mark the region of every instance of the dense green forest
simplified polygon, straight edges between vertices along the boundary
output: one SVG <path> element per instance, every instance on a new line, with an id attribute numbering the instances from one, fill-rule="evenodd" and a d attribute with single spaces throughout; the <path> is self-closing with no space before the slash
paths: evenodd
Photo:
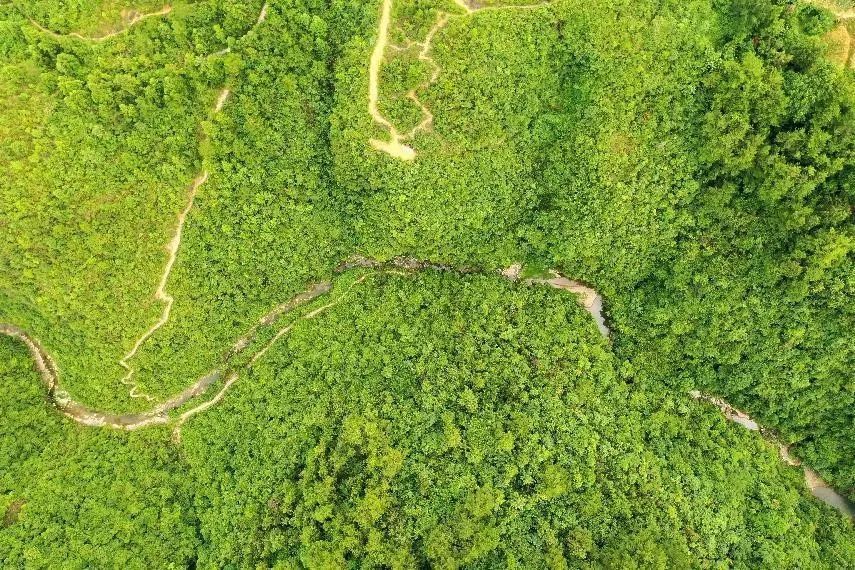
<path id="1" fill-rule="evenodd" d="M 398 568 L 855 568 L 853 520 L 810 496 L 801 471 L 782 462 L 771 440 L 780 442 L 842 495 L 855 499 L 855 5 L 847 0 L 808 3 L 788 0 L 250 0 L 13 0 L 0 4 L 0 323 L 25 330 L 58 373 L 48 381 L 32 346 L 0 335 L 0 561 L 3 567 Z M 517 262 L 527 277 L 554 269 L 602 294 L 611 335 L 604 339 L 572 293 L 504 279 L 498 273 Z M 67 401 L 117 414 L 158 410 L 158 425 L 127 432 L 84 425 L 51 406 Z M 721 397 L 764 425 L 762 436 L 727 421 L 715 407 L 688 397 L 690 389 Z M 410 269 L 342 266 L 354 257 L 430 260 Z M 189 402 L 165 403 L 214 370 L 213 384 Z"/>
<path id="2" fill-rule="evenodd" d="M 123 435 L 70 425 L 45 407 L 26 352 L 3 340 L 3 453 L 14 467 L 3 478 L 5 503 L 15 506 L 0 537 L 6 566 L 49 567 L 75 565 L 148 567 L 162 561 L 202 567 L 300 566 L 337 569 L 357 560 L 361 566 L 405 568 L 427 564 L 438 567 L 689 567 L 732 564 L 741 567 L 836 567 L 855 563 L 851 524 L 808 496 L 796 471 L 782 465 L 774 449 L 746 431 L 727 423 L 715 409 L 654 388 L 620 362 L 573 299 L 547 289 L 512 285 L 494 277 L 459 277 L 427 272 L 416 276 L 372 275 L 321 319 L 301 323 L 248 375 L 241 379 L 216 413 L 203 414 L 183 428 L 180 448 L 160 429 Z M 333 294 L 349 287 L 337 281 Z"/>

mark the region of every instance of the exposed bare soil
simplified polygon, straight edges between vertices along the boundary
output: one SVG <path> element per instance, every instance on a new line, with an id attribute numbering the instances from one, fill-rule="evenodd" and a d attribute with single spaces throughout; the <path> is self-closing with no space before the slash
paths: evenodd
<path id="1" fill-rule="evenodd" d="M 392 23 L 393 0 L 383 0 L 378 25 L 377 38 L 369 60 L 369 78 L 368 111 L 375 124 L 385 129 L 388 134 L 388 140 L 370 139 L 369 143 L 374 149 L 387 154 L 394 158 L 410 162 L 416 158 L 416 151 L 406 143 L 412 141 L 418 132 L 430 130 L 435 116 L 420 99 L 418 93 L 436 82 L 441 72 L 441 68 L 430 54 L 435 36 L 454 17 L 463 17 L 485 11 L 533 9 L 549 4 L 553 0 L 547 0 L 530 4 L 493 6 L 481 6 L 477 3 L 460 0 L 454 0 L 456 6 L 462 10 L 463 14 L 438 11 L 435 23 L 428 32 L 422 42 L 410 42 L 410 45 L 420 46 L 418 59 L 429 65 L 433 70 L 429 79 L 408 91 L 406 96 L 420 108 L 423 119 L 408 132 L 403 132 L 379 111 L 379 101 L 381 88 L 380 75 L 387 48 L 399 52 L 404 48 L 389 43 L 389 33 Z"/>
<path id="2" fill-rule="evenodd" d="M 123 11 L 123 18 L 125 25 L 121 28 L 103 35 L 93 36 L 86 36 L 76 32 L 71 32 L 67 34 L 61 34 L 45 27 L 32 19 L 29 20 L 32 25 L 44 33 L 57 37 L 73 37 L 84 41 L 95 42 L 102 42 L 125 33 L 134 26 L 150 18 L 164 16 L 170 13 L 172 9 L 171 5 L 166 5 L 158 11 L 143 14 L 135 11 Z"/>
<path id="3" fill-rule="evenodd" d="M 703 394 L 697 391 L 691 391 L 690 396 L 695 399 L 705 401 L 717 406 L 728 420 L 739 424 L 751 431 L 758 431 L 770 442 L 777 447 L 782 461 L 793 467 L 802 466 L 801 461 L 791 456 L 789 447 L 777 439 L 771 431 L 766 429 L 756 422 L 746 413 L 733 407 L 722 399 Z M 855 518 L 855 506 L 845 498 L 832 489 L 815 471 L 803 465 L 805 484 L 814 496 L 848 516 Z"/>

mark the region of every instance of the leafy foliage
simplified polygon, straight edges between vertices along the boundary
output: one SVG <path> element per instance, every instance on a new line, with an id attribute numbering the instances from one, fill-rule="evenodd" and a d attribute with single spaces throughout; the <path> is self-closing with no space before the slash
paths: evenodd
<path id="1" fill-rule="evenodd" d="M 40 385 L 32 370 L 29 355 L 20 346 L 4 337 L 0 341 L 0 445 L 4 466 L 0 472 L 0 510 L 6 515 L 0 527 L 0 564 L 7 568 L 108 567 L 146 568 L 156 566 L 186 567 L 195 556 L 197 540 L 193 511 L 190 507 L 191 489 L 182 473 L 175 448 L 163 445 L 166 435 L 161 431 L 124 435 L 79 427 L 68 422 L 45 404 Z"/>
<path id="2" fill-rule="evenodd" d="M 684 395 L 691 388 L 720 394 L 773 430 L 835 487 L 855 499 L 855 349 L 850 336 L 855 327 L 855 84 L 853 72 L 827 59 L 826 35 L 849 0 L 809 5 L 780 0 L 557 0 L 531 8 L 507 8 L 517 1 L 470 2 L 471 15 L 449 0 L 395 0 L 389 49 L 382 69 L 379 108 L 406 131 L 424 118 L 412 90 L 434 119 L 414 136 L 415 162 L 396 161 L 369 147 L 378 130 L 367 111 L 368 58 L 377 34 L 379 2 L 296 0 L 263 1 L 175 1 L 168 14 L 140 21 L 105 41 L 86 41 L 164 6 L 150 0 L 36 0 L 0 4 L 0 319 L 28 329 L 55 356 L 66 390 L 95 409 L 136 410 L 149 404 L 129 397 L 118 361 L 164 311 L 151 295 L 164 272 L 165 250 L 196 175 L 210 175 L 194 200 L 167 288 L 176 300 L 169 319 L 132 359 L 141 388 L 162 400 L 221 362 L 223 353 L 266 312 L 322 278 L 353 252 L 385 259 L 400 255 L 492 271 L 522 260 L 530 271 L 552 267 L 595 286 L 604 296 L 614 338 L 605 342 L 567 294 L 515 286 L 490 277 L 373 275 L 321 317 L 297 323 L 216 407 L 188 423 L 180 448 L 162 430 L 120 435 L 72 426 L 45 406 L 24 349 L 0 338 L 0 516 L 0 559 L 4 566 L 399 567 L 843 567 L 855 565 L 852 525 L 807 496 L 796 471 L 782 467 L 772 449 Z M 423 43 L 441 14 L 449 16 L 425 52 Z M 214 113 L 222 88 L 231 94 Z"/>

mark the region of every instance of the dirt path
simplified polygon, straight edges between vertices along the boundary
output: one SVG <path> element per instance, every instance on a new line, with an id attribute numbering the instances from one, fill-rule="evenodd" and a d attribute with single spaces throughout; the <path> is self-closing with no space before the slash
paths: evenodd
<path id="1" fill-rule="evenodd" d="M 132 430 L 174 422 L 173 436 L 179 442 L 181 427 L 192 417 L 213 407 L 221 401 L 240 376 L 235 371 L 229 372 L 220 390 L 211 398 L 184 412 L 174 421 L 168 414 L 203 395 L 224 376 L 221 370 L 212 370 L 179 393 L 146 411 L 134 414 L 115 414 L 93 409 L 76 402 L 60 387 L 58 366 L 39 342 L 15 325 L 0 323 L 0 333 L 18 340 L 27 347 L 52 403 L 63 415 L 83 426 Z M 434 68 L 430 79 L 406 93 L 422 110 L 423 120 L 407 133 L 402 133 L 378 111 L 379 75 L 387 48 L 405 49 L 388 43 L 388 34 L 391 23 L 392 0 L 383 0 L 377 40 L 370 60 L 368 110 L 375 122 L 389 130 L 389 141 L 371 140 L 372 146 L 402 160 L 414 160 L 416 153 L 404 143 L 432 125 L 433 113 L 418 99 L 418 93 L 436 81 L 442 70 L 430 55 L 434 37 L 451 19 L 462 15 L 438 12 L 436 22 L 423 41 L 410 44 L 421 47 L 417 58 Z M 202 171 L 191 184 L 187 203 L 179 215 L 173 235 L 166 247 L 168 258 L 154 295 L 155 300 L 164 304 L 163 312 L 156 322 L 138 338 L 131 349 L 118 363 L 128 372 L 121 382 L 129 387 L 131 397 L 155 401 L 152 396 L 142 393 L 133 379 L 134 371 L 128 362 L 151 336 L 168 322 L 174 302 L 166 287 L 180 247 L 185 223 L 199 189 L 208 180 L 208 171 Z M 522 282 L 533 285 L 544 285 L 577 295 L 581 304 L 593 317 L 601 334 L 608 338 L 610 333 L 602 313 L 603 298 L 592 288 L 551 271 L 552 277 L 527 279 Z M 250 346 L 261 328 L 272 326 L 280 316 L 331 291 L 331 282 L 321 282 L 264 315 L 252 329 L 236 341 L 226 358 L 226 363 Z M 341 265 L 339 271 L 358 267 L 373 269 L 378 272 L 412 272 L 430 270 L 464 273 L 477 272 L 403 258 L 385 262 L 356 257 Z M 313 319 L 342 302 L 354 288 L 370 276 L 364 275 L 355 281 L 336 299 L 304 315 L 276 332 L 272 339 L 250 358 L 246 371 L 257 363 L 275 343 L 291 331 L 298 321 Z M 850 516 L 855 516 L 851 503 L 831 489 L 812 468 L 804 467 L 806 484 L 815 496 Z M 764 429 L 747 415 L 719 399 L 693 392 L 691 397 L 712 403 L 720 408 L 727 418 L 751 430 L 763 433 Z M 133 17 L 124 29 L 102 36 L 88 37 L 73 32 L 67 35 L 88 41 L 101 42 L 121 34 L 145 19 L 168 14 L 173 9 L 167 5 L 160 11 Z M 537 8 L 550 2 L 528 5 L 472 8 L 462 0 L 454 0 L 467 16 L 480 11 Z M 793 466 L 801 466 L 800 462 L 790 456 L 788 447 L 773 439 L 778 446 L 782 460 Z M 222 110 L 232 92 L 224 87 L 215 102 L 214 115 Z M 516 281 L 520 279 L 520 265 L 515 265 L 501 272 L 504 277 Z M 265 22 L 269 6 L 265 2 L 255 25 Z M 41 31 L 56 37 L 64 36 L 31 21 Z M 841 19 L 855 18 L 855 10 L 836 14 Z M 229 48 L 219 53 L 228 53 Z"/>
<path id="2" fill-rule="evenodd" d="M 156 301 L 164 303 L 164 308 L 161 315 L 155 323 L 138 338 L 128 353 L 118 362 L 127 372 L 126 376 L 122 378 L 121 382 L 130 388 L 131 397 L 142 397 L 149 401 L 156 400 L 151 396 L 140 392 L 137 385 L 132 380 L 134 371 L 128 363 L 136 354 L 145 341 L 149 339 L 153 334 L 168 322 L 175 299 L 166 290 L 168 280 L 177 257 L 187 216 L 192 208 L 198 190 L 208 179 L 208 171 L 203 171 L 193 182 L 190 189 L 188 202 L 179 215 L 174 234 L 166 248 L 168 258 L 154 295 Z M 228 96 L 228 90 L 224 90 L 223 95 Z M 217 108 L 221 107 L 219 99 Z"/>
<path id="3" fill-rule="evenodd" d="M 261 9 L 255 25 L 259 25 L 265 21 L 267 17 L 269 8 L 269 3 L 265 2 Z"/>
<path id="4" fill-rule="evenodd" d="M 129 29 L 147 19 L 154 17 L 158 17 L 167 15 L 173 11 L 172 5 L 165 5 L 162 9 L 154 12 L 142 14 L 135 13 L 126 23 L 122 29 L 100 36 L 85 36 L 76 32 L 72 32 L 65 34 L 58 33 L 43 26 L 32 18 L 27 17 L 30 24 L 43 33 L 50 35 L 56 38 L 73 37 L 84 41 L 95 42 L 103 42 L 119 35 L 126 33 Z M 255 23 L 247 33 L 253 30 L 265 21 L 268 15 L 269 9 L 269 3 L 266 2 L 262 7 Z M 231 52 L 231 48 L 226 48 L 215 53 L 214 55 L 224 55 Z"/>
<path id="5" fill-rule="evenodd" d="M 134 26 L 150 18 L 164 16 L 172 12 L 172 7 L 170 5 L 166 5 L 158 11 L 143 14 L 135 13 L 127 22 L 123 28 L 101 36 L 85 36 L 76 32 L 72 32 L 65 34 L 58 33 L 43 26 L 33 19 L 28 17 L 29 22 L 35 27 L 42 32 L 58 38 L 67 37 L 73 37 L 84 41 L 95 42 L 102 42 L 125 33 Z"/>
<path id="6" fill-rule="evenodd" d="M 229 88 L 223 88 L 218 97 L 215 105 L 214 112 L 217 113 L 221 111 L 230 96 L 231 92 Z M 205 176 L 207 177 L 207 172 L 204 172 Z"/>
<path id="7" fill-rule="evenodd" d="M 456 6 L 462 10 L 464 14 L 453 14 L 438 10 L 436 21 L 427 34 L 422 42 L 410 42 L 405 47 L 389 44 L 389 32 L 392 24 L 391 19 L 393 0 L 383 0 L 378 25 L 377 38 L 369 62 L 369 78 L 368 111 L 375 124 L 384 128 L 388 134 L 388 140 L 370 139 L 369 144 L 376 150 L 384 152 L 397 159 L 411 161 L 416 158 L 416 151 L 406 143 L 412 141 L 418 132 L 430 130 L 435 116 L 420 99 L 418 93 L 436 82 L 441 72 L 441 68 L 431 56 L 432 46 L 436 34 L 454 17 L 466 17 L 477 13 L 490 11 L 535 9 L 550 4 L 553 0 L 547 0 L 531 4 L 479 7 L 475 9 L 463 0 L 454 0 Z M 433 70 L 429 79 L 407 92 L 406 96 L 420 108 L 423 119 L 408 132 L 403 133 L 379 111 L 380 86 L 380 75 L 387 49 L 401 51 L 417 45 L 420 49 L 417 58 L 429 65 Z"/>
<path id="8" fill-rule="evenodd" d="M 380 88 L 379 81 L 380 72 L 388 42 L 388 34 L 391 23 L 392 0 L 383 0 L 381 7 L 381 13 L 379 22 L 377 39 L 369 61 L 369 78 L 368 111 L 375 123 L 387 129 L 389 136 L 389 141 L 382 141 L 378 139 L 371 139 L 370 143 L 375 149 L 385 152 L 391 156 L 403 160 L 413 160 L 416 152 L 410 147 L 402 143 L 403 137 L 394 125 L 385 118 L 379 110 L 378 105 Z"/>
<path id="9" fill-rule="evenodd" d="M 769 431 L 756 422 L 746 413 L 733 407 L 722 399 L 707 395 L 697 391 L 691 391 L 690 396 L 695 399 L 710 403 L 718 407 L 727 419 L 742 426 L 751 431 L 756 431 L 762 434 L 766 440 L 777 447 L 781 458 L 786 464 L 795 467 L 803 466 L 806 486 L 815 497 L 850 517 L 855 518 L 855 506 L 845 498 L 832 489 L 814 470 L 802 465 L 801 461 L 790 455 L 788 446 L 781 442 Z"/>
<path id="10" fill-rule="evenodd" d="M 132 398 L 142 398 L 152 402 L 156 400 L 153 396 L 142 392 L 137 383 L 133 381 L 134 371 L 128 361 L 134 357 L 145 342 L 169 321 L 174 302 L 174 298 L 168 293 L 166 288 L 181 244 L 186 219 L 193 207 L 195 199 L 201 186 L 207 182 L 209 175 L 205 169 L 196 177 L 190 187 L 186 204 L 180 213 L 176 223 L 174 233 L 167 245 L 167 260 L 157 287 L 154 294 L 154 299 L 164 305 L 163 310 L 158 320 L 137 339 L 127 354 L 119 361 L 119 365 L 126 370 L 126 374 L 121 380 L 122 384 L 129 387 L 129 393 Z M 222 110 L 230 95 L 230 90 L 224 87 L 218 96 L 212 114 L 218 113 Z"/>
<path id="11" fill-rule="evenodd" d="M 166 287 L 179 250 L 186 218 L 192 209 L 198 190 L 208 179 L 209 175 L 208 171 L 202 171 L 194 180 L 189 189 L 187 202 L 184 208 L 179 214 L 173 236 L 167 246 L 167 260 L 153 298 L 164 305 L 163 311 L 157 321 L 137 339 L 132 347 L 118 363 L 126 371 L 126 375 L 120 380 L 122 384 L 128 387 L 130 398 L 141 398 L 151 402 L 157 401 L 154 397 L 141 391 L 139 384 L 133 381 L 134 371 L 128 361 L 133 358 L 148 339 L 168 322 L 175 299 L 167 292 Z M 135 14 L 124 29 L 104 36 L 96 37 L 85 37 L 75 32 L 67 35 L 89 41 L 100 42 L 125 32 L 132 26 L 148 18 L 166 15 L 172 11 L 171 5 L 165 5 L 160 11 L 144 14 Z M 217 97 L 212 114 L 215 115 L 222 111 L 231 94 L 230 88 L 223 88 Z M 250 31 L 267 19 L 269 4 L 265 2 L 254 25 Z M 40 30 L 55 37 L 62 37 L 62 35 L 45 28 L 30 18 L 31 23 Z M 223 55 L 230 52 L 229 47 L 215 55 Z"/>
<path id="12" fill-rule="evenodd" d="M 527 279 L 526 283 L 544 284 L 557 289 L 568 291 L 578 296 L 580 303 L 591 315 L 597 325 L 601 335 L 608 338 L 610 334 L 610 330 L 607 325 L 603 313 L 603 299 L 597 291 L 578 281 L 571 280 L 551 270 L 552 277 L 547 279 L 543 278 Z"/>
<path id="13" fill-rule="evenodd" d="M 269 10 L 269 3 L 266 2 L 262 7 L 255 23 L 237 41 L 239 41 L 253 31 L 260 25 L 266 21 Z M 211 54 L 215 56 L 222 56 L 231 53 L 232 49 L 230 46 Z"/>
<path id="14" fill-rule="evenodd" d="M 294 321 L 279 329 L 263 347 L 251 356 L 244 372 L 249 371 L 277 342 L 291 331 L 299 322 L 313 319 L 340 304 L 349 296 L 356 287 L 375 275 L 383 273 L 412 274 L 420 271 L 429 270 L 456 273 L 477 273 L 475 271 L 428 263 L 410 258 L 397 258 L 387 262 L 356 256 L 341 264 L 336 271 L 341 272 L 357 268 L 372 270 L 376 273 L 362 275 L 331 301 L 299 317 Z M 570 292 L 578 296 L 580 304 L 593 316 L 603 336 L 608 338 L 609 330 L 605 327 L 602 312 L 602 299 L 596 291 L 578 282 L 570 280 L 553 271 L 553 277 L 548 279 L 527 279 L 522 282 L 531 285 L 543 285 Z M 229 354 L 233 355 L 245 350 L 256 336 L 260 328 L 271 326 L 281 314 L 292 311 L 296 307 L 331 291 L 331 283 L 324 281 L 311 286 L 307 291 L 270 311 L 248 333 L 237 340 Z M 180 442 L 182 426 L 192 417 L 209 409 L 221 401 L 239 378 L 239 374 L 232 370 L 226 382 L 213 398 L 198 405 L 180 415 L 175 424 L 173 431 L 173 441 Z M 513 281 L 519 281 L 519 265 L 501 272 L 502 276 Z"/>
<path id="15" fill-rule="evenodd" d="M 37 340 L 18 327 L 7 324 L 0 324 L 0 333 L 21 341 L 28 349 L 43 383 L 47 390 L 49 399 L 62 414 L 79 424 L 90 427 L 108 427 L 117 429 L 132 430 L 153 425 L 168 423 L 169 419 L 167 412 L 178 407 L 207 390 L 208 387 L 219 379 L 219 372 L 215 371 L 206 375 L 178 394 L 148 411 L 137 414 L 116 414 L 95 410 L 72 400 L 59 384 L 59 371 L 53 360 Z"/>
<path id="16" fill-rule="evenodd" d="M 150 426 L 170 423 L 169 413 L 205 393 L 222 378 L 224 372 L 220 369 L 212 370 L 182 391 L 159 404 L 144 412 L 129 414 L 118 414 L 96 410 L 72 400 L 66 391 L 61 388 L 59 370 L 51 356 L 34 337 L 15 325 L 0 323 L 0 333 L 18 340 L 26 346 L 45 387 L 50 401 L 62 414 L 79 424 L 90 427 L 105 427 L 130 431 Z M 255 338 L 260 328 L 270 326 L 277 317 L 298 307 L 330 291 L 331 285 L 325 282 L 313 286 L 307 291 L 296 296 L 288 302 L 278 306 L 260 319 L 259 323 L 237 341 L 224 360 L 223 369 L 227 368 L 231 360 L 242 353 Z M 231 383 L 233 374 L 228 374 L 227 384 Z M 214 403 L 209 403 L 201 409 L 206 409 Z"/>
<path id="17" fill-rule="evenodd" d="M 204 394 L 210 387 L 221 379 L 231 360 L 244 352 L 258 336 L 260 330 L 271 327 L 281 316 L 321 296 L 332 292 L 332 284 L 326 280 L 312 285 L 304 292 L 277 306 L 260 318 L 257 324 L 236 340 L 226 356 L 222 367 L 209 372 L 186 389 L 147 411 L 133 414 L 116 414 L 95 410 L 72 400 L 59 384 L 60 372 L 50 355 L 36 339 L 17 326 L 0 323 L 0 333 L 17 339 L 26 345 L 54 405 L 66 416 L 82 425 L 132 430 L 152 425 L 170 423 L 169 412 Z M 412 273 L 429 270 L 467 274 L 477 271 L 427 263 L 409 258 L 398 258 L 386 263 L 362 257 L 355 257 L 339 265 L 338 272 L 356 268 L 371 269 L 378 273 Z M 580 296 L 580 301 L 598 322 L 604 318 L 596 305 L 589 300 L 600 298 L 596 291 L 555 273 L 552 279 L 530 279 L 523 282 L 533 285 L 544 285 L 568 291 Z M 292 323 L 280 329 L 259 351 L 252 355 L 246 368 L 251 368 L 275 343 L 292 329 L 296 322 L 313 319 L 342 302 L 354 288 L 369 278 L 370 274 L 359 278 L 330 302 L 300 317 Z M 232 370 L 227 376 L 227 382 L 213 400 L 202 403 L 181 415 L 176 425 L 177 429 L 190 418 L 216 404 L 237 379 L 237 373 Z M 172 302 L 166 300 L 166 309 L 158 322 L 141 337 L 123 361 L 128 366 L 126 362 L 155 330 L 167 320 Z M 164 289 L 171 266 L 169 262 L 158 289 L 166 299 L 171 299 Z M 170 243 L 170 252 L 177 252 L 180 239 L 180 228 Z M 506 271 L 501 274 L 506 278 L 517 281 L 519 275 Z M 125 380 L 135 389 L 128 375 Z M 191 204 L 184 211 L 189 212 Z M 604 337 L 609 333 L 605 328 Z"/>
<path id="18" fill-rule="evenodd" d="M 248 371 L 268 352 L 270 348 L 284 336 L 290 332 L 299 321 L 311 320 L 331 308 L 340 304 L 356 286 L 365 281 L 370 276 L 364 275 L 355 281 L 336 299 L 301 316 L 295 321 L 282 328 L 258 351 L 252 355 L 244 371 Z M 222 400 L 240 376 L 234 371 L 219 392 L 209 401 L 204 402 L 180 415 L 173 429 L 173 441 L 177 443 L 181 442 L 181 427 L 193 416 L 207 410 Z M 312 286 L 309 290 L 298 297 L 302 302 L 306 302 L 319 296 L 330 292 L 332 283 L 322 282 Z M 275 309 L 261 319 L 260 324 L 269 327 L 283 311 Z M 243 336 L 235 346 L 241 346 L 241 350 L 250 344 L 251 340 Z M 294 299 L 285 304 L 291 310 L 294 306 Z M 254 327 L 250 334 L 254 337 L 257 332 L 258 327 Z"/>
<path id="19" fill-rule="evenodd" d="M 35 339 L 15 325 L 0 324 L 0 333 L 17 339 L 27 347 L 54 406 L 68 418 L 84 426 L 133 430 L 156 425 L 173 424 L 173 440 L 180 443 L 182 426 L 194 416 L 210 409 L 221 402 L 240 377 L 238 371 L 228 369 L 230 360 L 246 351 L 257 337 L 260 330 L 271 327 L 279 317 L 332 291 L 332 284 L 327 280 L 313 285 L 290 300 L 275 307 L 261 318 L 249 331 L 237 339 L 228 353 L 221 368 L 209 372 L 183 391 L 145 412 L 134 414 L 115 414 L 94 410 L 71 400 L 59 385 L 59 370 L 51 357 Z M 314 309 L 279 329 L 266 344 L 251 356 L 243 371 L 248 371 L 267 353 L 272 346 L 291 331 L 299 322 L 313 319 L 343 302 L 356 287 L 374 275 L 385 273 L 411 274 L 427 270 L 461 274 L 485 274 L 485 272 L 468 268 L 459 268 L 403 257 L 384 262 L 355 255 L 335 269 L 339 273 L 356 268 L 371 269 L 375 273 L 362 275 L 330 302 Z M 596 290 L 580 282 L 571 280 L 552 270 L 549 278 L 521 279 L 521 266 L 516 264 L 498 273 L 505 279 L 534 286 L 547 286 L 577 295 L 580 305 L 590 313 L 604 338 L 609 338 L 610 332 L 602 313 L 603 299 Z M 769 441 L 778 446 L 781 459 L 791 466 L 801 466 L 801 462 L 789 455 L 789 447 L 781 443 L 745 413 L 732 407 L 725 401 L 694 391 L 690 397 L 716 405 L 728 419 L 750 430 L 760 432 Z M 851 517 L 855 517 L 855 509 L 852 504 L 826 484 L 816 472 L 803 466 L 807 486 L 814 496 Z M 223 370 L 228 370 L 224 384 L 213 397 L 184 412 L 176 419 L 171 419 L 168 413 L 203 395 L 224 376 Z"/>
<path id="20" fill-rule="evenodd" d="M 436 82 L 441 72 L 441 69 L 434 59 L 429 55 L 432 48 L 433 37 L 447 24 L 449 15 L 440 11 L 437 16 L 437 20 L 435 24 L 429 31 L 423 43 L 419 44 L 421 48 L 418 54 L 418 59 L 428 64 L 432 69 L 431 76 L 423 83 L 413 88 L 407 93 L 407 97 L 420 107 L 423 118 L 421 122 L 408 132 L 405 136 L 407 140 L 412 140 L 419 131 L 425 131 L 431 127 L 434 117 L 432 113 L 429 109 L 418 97 L 418 92 L 427 88 L 431 85 Z"/>
<path id="21" fill-rule="evenodd" d="M 368 142 L 374 149 L 387 154 L 394 158 L 406 161 L 413 161 L 418 154 L 408 143 L 412 141 L 418 133 L 428 131 L 433 123 L 434 115 L 417 94 L 436 82 L 442 69 L 430 54 L 436 34 L 447 25 L 451 18 L 467 17 L 481 12 L 536 9 L 551 4 L 552 0 L 547 0 L 529 4 L 473 7 L 464 0 L 454 0 L 454 4 L 464 13 L 453 14 L 438 10 L 436 23 L 429 31 L 422 42 L 410 42 L 405 46 L 399 46 L 389 43 L 389 34 L 392 24 L 392 10 L 394 0 L 382 0 L 376 41 L 370 57 L 369 66 L 369 78 L 368 111 L 375 124 L 385 129 L 388 135 L 387 139 L 372 138 Z M 380 74 L 387 50 L 391 49 L 400 52 L 415 46 L 421 47 L 417 58 L 432 67 L 431 78 L 407 92 L 406 97 L 412 101 L 420 108 L 422 120 L 408 132 L 404 133 L 382 114 L 379 108 L 379 103 L 381 87 Z M 834 12 L 840 21 L 855 18 L 855 9 Z"/>
<path id="22" fill-rule="evenodd" d="M 145 342 L 169 321 L 175 299 L 168 293 L 166 288 L 179 250 L 187 217 L 192 209 L 199 190 L 208 180 L 209 174 L 206 170 L 198 174 L 190 186 L 186 205 L 179 214 L 173 235 L 166 247 L 167 259 L 153 298 L 164 305 L 163 310 L 158 320 L 137 339 L 131 348 L 118 363 L 127 373 L 119 381 L 128 388 L 130 397 L 136 399 L 140 398 L 153 403 L 157 399 L 142 391 L 137 383 L 133 379 L 135 371 L 129 363 Z M 223 87 L 217 98 L 212 112 L 212 116 L 222 111 L 231 94 L 231 90 Z M 173 9 L 167 5 L 160 11 L 136 17 L 130 25 L 135 24 L 147 18 L 167 14 Z M 253 29 L 265 21 L 270 7 L 266 2 L 262 7 Z M 95 41 L 102 41 L 117 34 L 97 38 L 85 38 L 76 34 L 83 39 L 91 39 Z M 57 36 L 54 32 L 45 29 L 35 22 L 33 24 L 48 33 Z"/>

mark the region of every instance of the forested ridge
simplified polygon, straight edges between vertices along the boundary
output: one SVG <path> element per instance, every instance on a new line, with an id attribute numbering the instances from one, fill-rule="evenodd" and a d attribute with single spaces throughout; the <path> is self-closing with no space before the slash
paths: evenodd
<path id="1" fill-rule="evenodd" d="M 601 1 L 284 0 L 258 1 L 41 0 L 0 3 L 0 321 L 35 338 L 58 370 L 59 397 L 111 414 L 144 414 L 197 383 L 205 389 L 158 415 L 158 423 L 130 433 L 76 424 L 49 405 L 26 344 L 0 335 L 0 559 L 4 567 L 96 567 L 855 568 L 853 520 L 816 500 L 765 437 L 728 422 L 715 407 L 689 397 L 690 390 L 717 396 L 746 411 L 841 494 L 855 500 L 855 264 L 855 86 L 852 5 L 845 0 L 809 3 L 779 0 Z M 574 294 L 524 281 L 551 269 L 586 284 L 603 296 L 610 335 L 604 339 Z M 346 262 L 355 259 L 399 260 L 394 264 Z"/>

